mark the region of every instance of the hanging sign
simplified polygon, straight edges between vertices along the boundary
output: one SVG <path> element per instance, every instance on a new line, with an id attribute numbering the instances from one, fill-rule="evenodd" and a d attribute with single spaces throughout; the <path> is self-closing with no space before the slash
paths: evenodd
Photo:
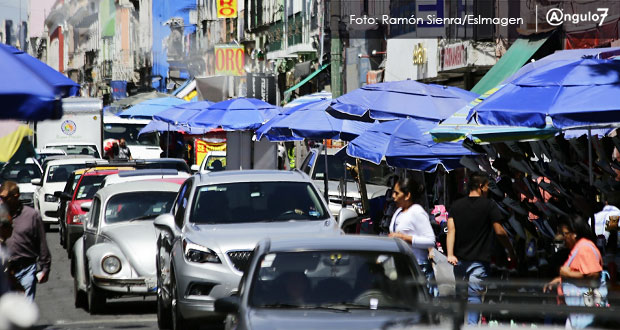
<path id="1" fill-rule="evenodd" d="M 233 76 L 245 76 L 244 65 L 244 59 L 245 55 L 244 46 L 230 45 L 215 45 L 215 71 L 216 75 Z"/>
<path id="2" fill-rule="evenodd" d="M 216 0 L 217 4 L 217 17 L 220 18 L 236 18 L 237 16 L 237 0 Z"/>

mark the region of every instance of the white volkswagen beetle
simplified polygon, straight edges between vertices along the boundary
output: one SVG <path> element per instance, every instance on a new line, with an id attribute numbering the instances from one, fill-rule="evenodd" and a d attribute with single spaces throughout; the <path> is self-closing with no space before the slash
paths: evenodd
<path id="1" fill-rule="evenodd" d="M 157 236 L 153 221 L 158 215 L 169 212 L 180 185 L 176 183 L 150 180 L 152 181 L 137 181 L 105 187 L 97 192 L 92 202 L 82 204 L 82 208 L 89 211 L 85 216 L 83 236 L 74 245 L 71 271 L 74 278 L 74 291 L 76 307 L 81 306 L 87 307 L 91 314 L 100 312 L 108 298 L 124 296 L 142 296 L 155 294 L 157 289 L 155 257 Z"/>

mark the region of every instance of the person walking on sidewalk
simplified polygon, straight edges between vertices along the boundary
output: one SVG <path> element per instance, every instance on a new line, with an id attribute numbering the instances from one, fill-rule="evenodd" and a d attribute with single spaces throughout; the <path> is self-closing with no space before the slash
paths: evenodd
<path id="1" fill-rule="evenodd" d="M 487 197 L 489 186 L 489 178 L 484 172 L 475 172 L 470 175 L 468 182 L 469 195 L 455 201 L 448 212 L 448 230 L 446 243 L 447 247 L 448 262 L 454 266 L 454 272 L 457 288 L 457 293 L 464 297 L 465 285 L 467 285 L 467 303 L 481 303 L 484 290 L 484 282 L 488 275 L 495 235 L 507 251 L 511 260 L 516 260 L 514 250 L 506 232 L 502 225 L 503 217 L 496 203 Z M 468 324 L 478 324 L 479 318 L 479 312 L 469 312 L 468 317 Z"/>
<path id="2" fill-rule="evenodd" d="M 398 208 L 394 213 L 389 227 L 390 231 L 389 236 L 399 238 L 410 244 L 416 257 L 417 261 L 429 282 L 429 293 L 433 296 L 437 296 L 437 289 L 434 283 L 435 279 L 434 272 L 429 257 L 429 248 L 435 247 L 435 236 L 429 219 L 429 215 L 423 207 L 415 202 L 423 196 L 424 186 L 418 182 L 416 182 L 409 172 L 406 176 L 400 177 L 394 186 L 392 195 L 394 202 Z"/>
<path id="3" fill-rule="evenodd" d="M 19 199 L 19 188 L 15 182 L 11 181 L 5 181 L 0 187 L 0 197 L 4 203 L 8 208 L 13 220 L 13 230 L 11 235 L 7 240 L 7 246 L 10 252 L 9 267 L 25 291 L 26 296 L 30 299 L 34 301 L 37 283 L 45 283 L 48 279 L 51 263 L 51 256 L 47 244 L 43 222 L 37 211 L 30 207 L 23 205 Z M 37 274 L 37 266 L 41 268 Z"/>

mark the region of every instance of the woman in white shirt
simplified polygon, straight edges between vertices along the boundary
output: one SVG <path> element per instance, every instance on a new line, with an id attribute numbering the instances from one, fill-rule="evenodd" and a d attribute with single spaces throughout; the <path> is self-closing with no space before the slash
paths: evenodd
<path id="1" fill-rule="evenodd" d="M 437 289 L 435 285 L 431 283 L 435 280 L 433 269 L 428 257 L 429 253 L 429 248 L 435 247 L 435 235 L 430 223 L 428 212 L 420 205 L 415 202 L 423 196 L 424 186 L 418 182 L 409 174 L 400 178 L 395 184 L 392 195 L 394 202 L 398 208 L 393 215 L 390 225 L 390 232 L 389 236 L 399 238 L 410 244 L 417 261 L 429 282 L 429 291 L 433 296 L 437 296 Z"/>

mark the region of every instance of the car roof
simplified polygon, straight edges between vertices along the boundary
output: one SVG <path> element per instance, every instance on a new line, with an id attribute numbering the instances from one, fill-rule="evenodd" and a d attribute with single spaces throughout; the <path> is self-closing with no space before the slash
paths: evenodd
<path id="1" fill-rule="evenodd" d="M 300 171 L 278 170 L 228 170 L 226 171 L 221 171 L 205 173 L 199 173 L 195 174 L 197 185 L 248 182 L 264 182 L 275 181 L 298 182 L 311 182 L 308 176 L 304 173 Z"/>
<path id="2" fill-rule="evenodd" d="M 269 247 L 268 252 L 289 252 L 307 250 L 325 251 L 334 250 L 351 250 L 372 251 L 397 252 L 401 251 L 395 238 L 365 235 L 336 235 L 324 236 L 308 235 L 306 236 L 293 236 L 286 238 L 280 238 L 268 239 L 269 243 Z"/>
<path id="3" fill-rule="evenodd" d="M 56 158 L 49 160 L 52 157 L 48 157 L 45 162 L 46 166 L 56 165 L 73 164 L 79 164 L 88 162 L 88 161 L 93 159 L 93 157 L 84 157 L 84 155 L 79 155 L 80 156 L 82 156 L 83 157 L 78 157 L 62 156 L 62 158 L 56 159 Z M 79 156 L 76 155 L 73 156 Z"/>
<path id="4" fill-rule="evenodd" d="M 135 169 L 132 167 L 100 167 L 96 168 L 89 168 L 84 171 L 83 176 L 102 176 L 119 173 L 121 171 L 131 171 Z"/>
<path id="5" fill-rule="evenodd" d="M 133 181 L 122 184 L 110 185 L 105 187 L 101 189 L 96 193 L 100 198 L 103 201 L 112 196 L 120 193 L 133 192 L 160 191 L 177 192 L 179 189 L 179 184 L 167 182 L 150 181 L 144 180 L 142 181 Z"/>

